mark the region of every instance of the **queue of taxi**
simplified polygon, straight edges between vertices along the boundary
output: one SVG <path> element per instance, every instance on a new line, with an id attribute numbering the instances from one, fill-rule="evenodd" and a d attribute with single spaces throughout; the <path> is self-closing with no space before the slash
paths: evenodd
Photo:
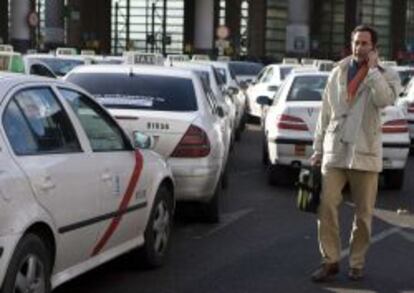
<path id="1" fill-rule="evenodd" d="M 0 54 L 0 210 L 0 292 L 49 292 L 63 283 L 122 254 L 128 253 L 136 266 L 158 267 L 164 263 L 170 247 L 173 218 L 177 201 L 196 202 L 202 219 L 214 223 L 220 220 L 219 200 L 227 182 L 227 164 L 239 117 L 245 107 L 235 102 L 236 84 L 230 89 L 212 64 L 207 64 L 203 55 L 190 62 L 187 57 L 170 57 L 166 66 L 163 56 L 128 51 L 122 58 L 94 56 L 90 51 L 78 56 L 72 48 L 60 48 L 52 54 L 20 54 L 6 48 Z"/>
<path id="2" fill-rule="evenodd" d="M 228 183 L 228 167 L 230 152 L 242 133 L 247 115 L 260 118 L 263 136 L 262 161 L 267 167 L 269 183 L 277 185 L 291 183 L 296 180 L 299 167 L 309 164 L 313 136 L 324 90 L 333 62 L 329 60 L 302 60 L 286 59 L 281 63 L 263 67 L 257 63 L 223 60 L 211 61 L 207 55 L 172 55 L 165 58 L 160 54 L 125 52 L 123 56 L 97 56 L 87 50 L 78 55 L 73 48 L 58 48 L 54 53 L 21 55 L 6 47 L 0 54 L 0 181 L 0 293 L 23 292 L 47 293 L 63 283 L 122 254 L 128 253 L 137 266 L 157 267 L 165 263 L 171 242 L 172 225 L 177 202 L 190 202 L 204 221 L 214 224 L 220 220 L 220 199 Z M 410 82 L 395 106 L 388 107 L 382 111 L 382 135 L 384 150 L 384 182 L 391 188 L 402 188 L 404 172 L 414 131 L 407 121 L 414 120 L 414 82 Z"/>

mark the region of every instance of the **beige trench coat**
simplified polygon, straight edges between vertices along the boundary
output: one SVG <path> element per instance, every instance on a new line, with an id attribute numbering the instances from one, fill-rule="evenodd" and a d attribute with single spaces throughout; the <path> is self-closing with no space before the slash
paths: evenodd
<path id="1" fill-rule="evenodd" d="M 347 91 L 347 75 L 351 57 L 347 57 L 339 62 L 338 66 L 334 68 L 328 80 L 323 97 L 323 101 L 316 129 L 313 147 L 315 152 L 323 155 L 322 162 L 322 169 L 333 167 L 378 172 L 382 171 L 382 157 L 381 120 L 380 115 L 383 108 L 394 103 L 400 91 L 400 80 L 395 70 L 387 69 L 371 68 L 358 89 L 354 101 L 350 104 L 346 103 Z"/>

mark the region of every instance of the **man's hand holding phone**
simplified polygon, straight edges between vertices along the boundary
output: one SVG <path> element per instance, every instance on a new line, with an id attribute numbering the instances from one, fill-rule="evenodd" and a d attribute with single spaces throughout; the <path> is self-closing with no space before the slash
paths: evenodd
<path id="1" fill-rule="evenodd" d="M 372 49 L 368 54 L 367 59 L 368 67 L 370 68 L 374 68 L 378 66 L 378 53 L 376 49 Z"/>

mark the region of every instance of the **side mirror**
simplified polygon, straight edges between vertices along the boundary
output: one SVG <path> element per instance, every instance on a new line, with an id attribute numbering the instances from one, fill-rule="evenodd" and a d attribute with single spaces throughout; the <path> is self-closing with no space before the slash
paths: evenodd
<path id="1" fill-rule="evenodd" d="M 269 97 L 265 96 L 259 96 L 256 100 L 257 103 L 263 106 L 270 106 L 272 104 L 272 100 Z"/>
<path id="2" fill-rule="evenodd" d="M 134 131 L 133 134 L 133 144 L 135 148 L 144 149 L 152 149 L 154 146 L 154 140 L 152 136 L 149 136 L 143 133 L 138 131 Z"/>
<path id="3" fill-rule="evenodd" d="M 224 109 L 223 110 L 222 106 L 217 106 L 215 110 L 216 115 L 221 118 L 223 118 L 225 116 Z"/>

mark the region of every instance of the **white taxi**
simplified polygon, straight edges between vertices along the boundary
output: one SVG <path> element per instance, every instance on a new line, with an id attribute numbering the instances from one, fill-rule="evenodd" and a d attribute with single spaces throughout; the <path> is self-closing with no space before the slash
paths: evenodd
<path id="1" fill-rule="evenodd" d="M 268 180 L 272 184 L 285 184 L 291 181 L 297 174 L 298 167 L 309 165 L 309 159 L 312 154 L 312 146 L 314 134 L 321 104 L 321 99 L 329 74 L 324 72 L 294 72 L 287 79 L 276 94 L 273 101 L 267 97 L 257 98 L 262 105 L 271 105 L 267 111 L 264 124 L 263 162 L 269 166 Z M 400 108 L 393 106 L 388 106 L 381 113 L 382 125 L 383 157 L 384 178 L 387 186 L 398 189 L 402 187 L 404 176 L 404 171 L 408 156 L 409 140 L 407 122 Z"/>
<path id="2" fill-rule="evenodd" d="M 260 118 L 262 117 L 262 107 L 257 102 L 257 98 L 260 96 L 266 96 L 272 98 L 284 80 L 289 74 L 293 68 L 299 67 L 301 65 L 293 64 L 273 64 L 269 65 L 262 69 L 257 78 L 248 88 L 246 92 L 247 96 L 247 103 L 246 108 L 247 114 L 253 117 Z"/>
<path id="3" fill-rule="evenodd" d="M 206 220 L 213 222 L 219 221 L 219 197 L 221 190 L 221 181 L 225 172 L 224 165 L 225 147 L 221 122 L 223 115 L 223 109 L 213 100 L 211 92 L 206 92 L 199 77 L 193 71 L 167 67 L 137 65 L 133 66 L 125 65 L 90 65 L 76 68 L 64 78 L 84 88 L 95 96 L 115 117 L 131 136 L 136 131 L 140 131 L 155 137 L 154 149 L 165 158 L 172 169 L 176 184 L 175 192 L 177 200 L 203 203 L 202 210 Z"/>
<path id="4" fill-rule="evenodd" d="M 174 183 L 171 172 L 162 158 L 153 151 L 135 148 L 114 118 L 82 89 L 60 81 L 17 74 L 0 74 L 0 114 L 1 118 L 0 137 L 0 288 L 2 293 L 26 292 L 46 293 L 65 282 L 124 253 L 133 252 L 131 260 L 139 264 L 143 262 L 152 267 L 161 265 L 168 251 L 174 206 Z M 142 147 L 150 145 L 152 140 L 142 134 L 136 134 L 134 142 Z"/>

